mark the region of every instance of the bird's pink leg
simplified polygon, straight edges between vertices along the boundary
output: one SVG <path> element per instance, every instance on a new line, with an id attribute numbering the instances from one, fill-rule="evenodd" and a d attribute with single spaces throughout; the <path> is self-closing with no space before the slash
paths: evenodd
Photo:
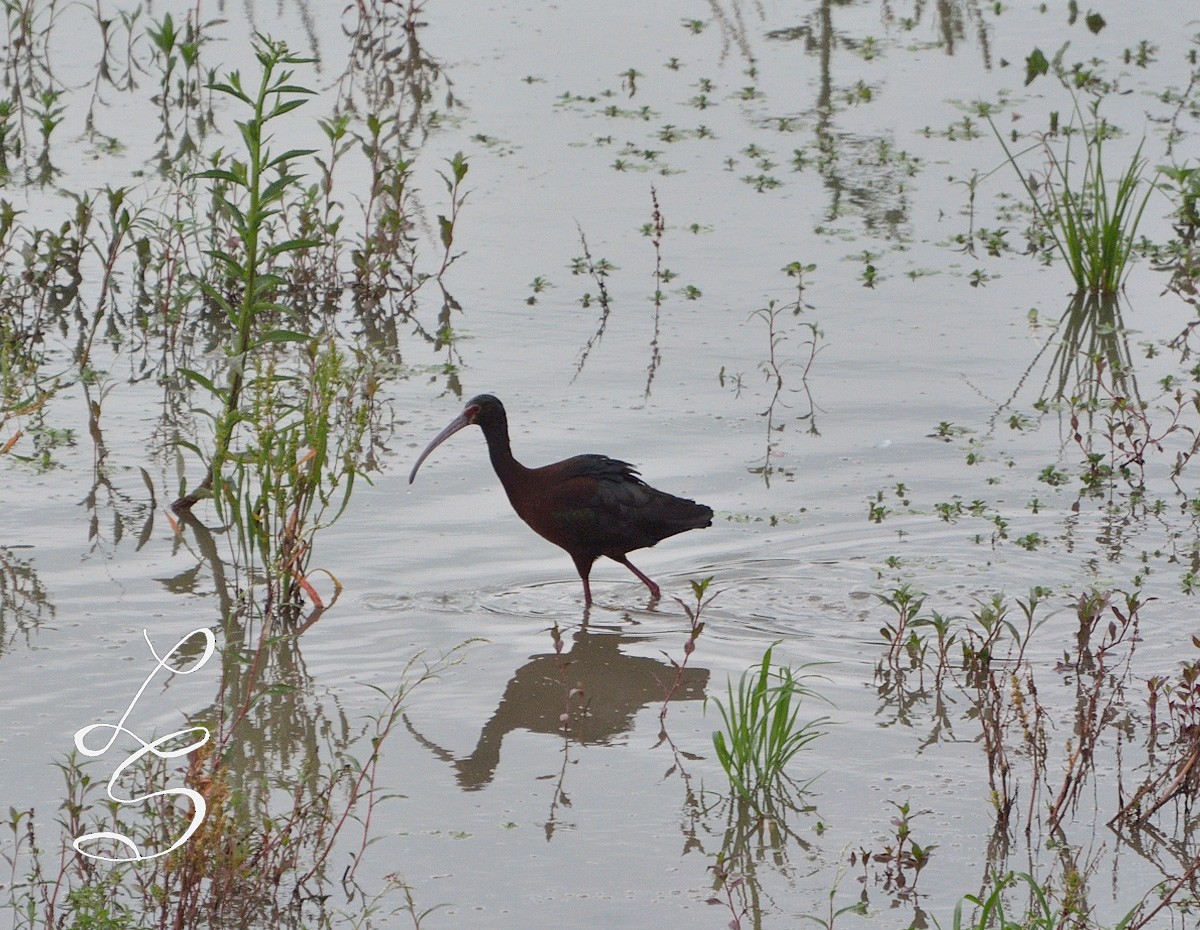
<path id="1" fill-rule="evenodd" d="M 590 558 L 572 555 L 583 585 L 585 597 L 585 607 L 591 607 L 593 602 L 590 589 L 589 578 L 591 567 L 594 557 Z"/>
<path id="2" fill-rule="evenodd" d="M 623 556 L 614 560 L 616 560 L 628 568 L 649 588 L 652 598 L 657 599 L 661 597 L 661 591 L 658 585 L 651 579 L 633 565 L 626 557 Z"/>

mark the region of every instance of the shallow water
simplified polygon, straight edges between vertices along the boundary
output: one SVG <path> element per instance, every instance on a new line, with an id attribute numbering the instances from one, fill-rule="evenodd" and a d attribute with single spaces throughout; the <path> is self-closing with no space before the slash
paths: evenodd
<path id="1" fill-rule="evenodd" d="M 1165 121 L 1175 116 L 1183 150 L 1195 148 L 1197 98 L 1179 110 L 1159 92 L 1188 88 L 1191 3 L 1113 4 L 1098 35 L 1060 9 L 797 4 L 496 4 L 427 4 L 417 38 L 444 69 L 426 108 L 445 112 L 419 144 L 416 178 L 429 207 L 420 241 L 434 256 L 443 160 L 462 150 L 471 165 L 447 288 L 460 306 L 453 349 L 462 397 L 437 372 L 445 358 L 400 326 L 402 373 L 383 388 L 397 419 L 380 474 L 356 488 L 346 516 L 322 533 L 319 562 L 345 586 L 339 603 L 300 639 L 300 712 L 361 728 L 416 653 L 433 659 L 474 638 L 455 665 L 410 693 L 402 727 L 386 742 L 378 781 L 391 797 L 373 811 L 371 844 L 356 877 L 372 895 L 395 873 L 411 886 L 426 927 L 726 926 L 731 916 L 711 867 L 727 841 L 728 785 L 711 749 L 716 710 L 703 705 L 777 640 L 776 661 L 818 665 L 810 716 L 829 716 L 828 731 L 793 763 L 798 781 L 814 779 L 783 843 L 750 844 L 757 908 L 743 926 L 785 927 L 863 898 L 876 926 L 949 925 L 957 900 L 986 886 L 992 868 L 1049 874 L 1057 860 L 1036 832 L 996 859 L 985 753 L 966 690 L 948 686 L 942 727 L 929 689 L 904 702 L 877 679 L 888 612 L 876 596 L 906 582 L 928 593 L 927 607 L 958 617 L 1001 591 L 1015 598 L 1042 584 L 1057 615 L 1034 635 L 1027 654 L 1054 722 L 1051 775 L 1072 732 L 1076 682 L 1054 666 L 1074 643 L 1073 601 L 1083 590 L 1145 586 L 1130 711 L 1144 724 L 1140 680 L 1173 673 L 1191 655 L 1192 603 L 1180 585 L 1196 549 L 1195 530 L 1167 473 L 1182 432 L 1149 464 L 1147 484 L 1166 512 L 1128 518 L 1081 494 L 1068 414 L 1033 407 L 1054 379 L 1055 324 L 1071 301 L 1068 272 L 1019 253 L 1023 221 L 1001 212 L 1019 190 L 985 121 L 965 140 L 966 102 L 1008 100 L 997 124 L 1041 127 L 1071 104 L 1053 77 L 1023 87 L 1023 63 L 1033 46 L 1099 62 L 1126 92 L 1106 95 L 1103 112 L 1124 131 L 1110 149 L 1116 165 L 1144 134 L 1152 165 L 1165 161 Z M 130 379 L 127 355 L 104 344 L 103 485 L 88 430 L 89 391 L 65 375 L 47 418 L 74 435 L 42 470 L 0 455 L 0 543 L 5 717 L 0 802 L 35 812 L 50 837 L 62 781 L 54 769 L 82 725 L 117 718 L 152 664 L 141 630 L 162 650 L 193 628 L 219 625 L 227 596 L 193 543 L 180 543 L 164 513 L 178 482 L 173 458 L 156 450 L 164 386 Z M 657 605 L 619 564 L 596 565 L 590 615 L 569 558 L 531 533 L 511 512 L 475 430 L 454 436 L 406 483 L 415 456 L 470 396 L 487 390 L 506 401 L 517 458 L 534 465 L 593 450 L 635 463 L 649 483 L 712 505 L 715 524 L 632 557 L 665 591 Z M 104 94 L 98 124 L 126 147 L 102 158 L 82 135 L 88 68 L 70 57 L 71 39 L 91 28 L 75 7 L 54 26 L 53 61 L 68 92 L 55 187 L 72 191 L 141 181 L 157 128 L 143 117 L 152 81 L 131 95 Z M 1112 737 L 1067 831 L 1070 848 L 1095 870 L 1086 892 L 1101 925 L 1111 925 L 1182 864 L 1134 850 L 1103 824 L 1116 812 Z M 317 97 L 288 123 L 285 145 L 320 144 L 313 121 L 337 100 L 346 16 L 293 8 L 221 12 L 209 66 L 249 68 L 248 25 L 318 55 Z M 1144 399 L 1187 366 L 1165 346 L 1195 313 L 1143 259 L 1126 283 L 1124 331 Z M 912 896 L 884 887 L 879 866 L 851 865 L 851 854 L 894 843 L 896 805 L 912 804 L 914 840 L 934 850 Z M 216 668 L 149 689 L 134 721 L 147 732 L 168 732 L 214 699 Z M 719 591 L 662 731 L 658 709 L 686 637 L 690 581 L 710 576 Z M 968 230 L 966 177 L 990 172 L 975 197 L 975 228 L 1008 224 L 1011 253 L 965 255 L 948 240 Z M 612 311 L 603 337 L 577 367 L 599 318 L 594 280 L 570 272 L 584 235 L 593 259 L 607 258 Z M 13 185 L 8 192 L 36 223 L 57 223 L 63 205 L 55 190 Z M 655 325 L 652 190 L 666 223 L 660 259 L 672 273 Z M 806 263 L 803 313 L 780 312 L 772 334 L 759 310 L 796 299 L 788 263 Z M 1155 242 L 1172 236 L 1165 198 L 1152 198 L 1142 231 Z M 589 702 L 564 735 L 558 719 L 569 677 Z M 936 504 L 983 500 L 986 516 L 940 520 Z M 68 371 L 75 334 L 52 332 L 53 361 Z M 362 903 L 333 896 L 331 922 L 350 926 Z M 1149 67 L 1121 61 L 1143 39 L 1157 50 Z M 1036 789 L 1014 750 L 1022 812 Z M 341 182 L 362 195 L 363 164 L 348 159 Z M 1160 828 L 1187 848 L 1191 831 L 1165 817 Z M 558 625 L 570 665 L 560 670 L 549 630 Z M 1048 465 L 1073 476 L 1059 488 L 1038 479 Z M 1045 539 L 1030 552 L 1015 542 L 1031 532 Z M 1009 521 L 1004 539 L 986 514 Z M 647 389 L 655 344 L 662 356 Z"/>

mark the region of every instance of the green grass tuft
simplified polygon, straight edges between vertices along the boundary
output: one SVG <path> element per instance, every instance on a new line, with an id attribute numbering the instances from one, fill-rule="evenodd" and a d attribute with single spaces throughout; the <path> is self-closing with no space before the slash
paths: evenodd
<path id="1" fill-rule="evenodd" d="M 993 122 L 992 128 L 1014 170 L 1021 177 L 1034 210 L 1067 263 L 1079 293 L 1117 293 L 1129 272 L 1135 234 L 1155 182 L 1143 178 L 1147 162 L 1139 145 L 1112 185 L 1105 171 L 1103 143 L 1111 128 L 1093 112 L 1090 124 L 1075 101 L 1075 119 L 1066 134 L 1068 140 L 1061 158 L 1044 138 L 1037 146 L 1044 154 L 1048 163 L 1043 183 L 1025 177 L 1014 154 Z M 1076 139 L 1082 137 L 1084 149 L 1082 160 L 1075 157 Z"/>
<path id="2" fill-rule="evenodd" d="M 828 721 L 827 716 L 801 724 L 799 716 L 802 699 L 816 694 L 802 683 L 803 677 L 787 666 L 772 667 L 772 655 L 775 643 L 764 652 L 761 662 L 743 673 L 735 690 L 731 680 L 728 685 L 727 703 L 712 697 L 720 712 L 725 729 L 714 732 L 713 742 L 717 757 L 738 794 L 752 803 L 784 776 L 784 768 L 799 751 L 823 733 L 821 726 Z"/>

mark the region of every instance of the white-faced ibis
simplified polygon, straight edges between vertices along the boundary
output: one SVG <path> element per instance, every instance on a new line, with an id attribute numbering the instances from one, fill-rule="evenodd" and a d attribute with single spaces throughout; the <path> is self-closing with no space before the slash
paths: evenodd
<path id="1" fill-rule="evenodd" d="M 627 552 L 651 546 L 678 533 L 711 525 L 713 511 L 709 507 L 656 490 L 641 480 L 637 471 L 627 463 L 596 454 L 581 455 L 538 468 L 526 468 L 512 455 L 505 409 L 498 398 L 486 394 L 472 397 L 461 414 L 430 442 L 413 467 L 409 479 L 411 485 L 422 463 L 438 445 L 460 430 L 475 423 L 483 430 L 492 464 L 516 513 L 538 534 L 567 551 L 574 562 L 583 583 L 586 605 L 592 605 L 589 578 L 591 568 L 596 559 L 603 555 L 628 567 L 649 589 L 654 599 L 660 596 L 659 586 L 627 560 Z"/>

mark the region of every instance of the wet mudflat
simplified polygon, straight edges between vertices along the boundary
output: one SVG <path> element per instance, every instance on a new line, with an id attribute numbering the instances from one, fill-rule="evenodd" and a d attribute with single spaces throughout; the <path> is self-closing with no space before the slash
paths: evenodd
<path id="1" fill-rule="evenodd" d="M 952 926 L 964 896 L 1003 903 L 1009 918 L 1067 927 L 1190 926 L 1195 920 L 1195 428 L 1197 42 L 1190 4 L 1039 7 L 709 4 L 663 9 L 427 5 L 105 14 L 49 6 L 8 22 L 0 323 L 0 678 L 3 682 L 3 903 L 12 926 L 797 926 Z M 410 487 L 407 472 L 435 433 L 482 391 L 505 400 L 516 456 L 533 466 L 592 451 L 634 463 L 651 484 L 713 506 L 715 523 L 631 556 L 664 590 L 658 602 L 619 564 L 597 562 L 589 612 L 571 560 L 516 519 L 473 427 L 439 447 Z M 740 676 L 774 644 L 772 662 L 806 676 L 796 726 L 827 717 L 778 778 L 739 794 L 712 745 Z M 1054 239 L 1056 190 L 1093 191 L 1098 139 L 1107 192 L 1134 166 L 1132 252 L 1116 293 L 1076 282 Z M 71 839 L 98 830 L 135 838 L 138 862 L 110 836 L 76 856 Z M 185 730 L 125 771 L 106 802 L 107 780 L 143 744 Z M 254 109 L 267 66 L 278 82 Z"/>

